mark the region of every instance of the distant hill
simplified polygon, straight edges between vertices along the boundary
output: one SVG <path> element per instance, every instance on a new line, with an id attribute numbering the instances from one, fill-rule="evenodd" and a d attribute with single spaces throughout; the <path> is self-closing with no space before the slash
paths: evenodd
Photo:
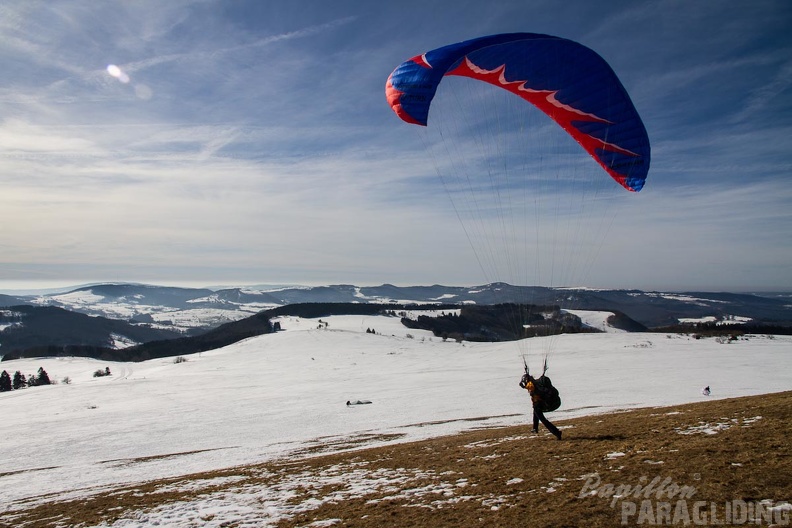
<path id="1" fill-rule="evenodd" d="M 23 354 L 29 357 L 40 356 L 69 355 L 99 357 L 104 351 L 107 355 L 113 350 L 159 339 L 172 339 L 183 334 L 169 330 L 159 329 L 101 317 L 94 317 L 56 307 L 46 307 L 18 305 L 0 310 L 0 355 L 5 359 L 14 359 Z"/>
<path id="2" fill-rule="evenodd" d="M 271 320 L 284 314 L 306 318 L 317 318 L 335 315 L 372 315 L 383 314 L 402 318 L 402 322 L 410 328 L 421 328 L 433 331 L 439 337 L 480 341 L 504 341 L 532 335 L 547 335 L 564 332 L 597 331 L 583 326 L 579 318 L 550 306 L 519 306 L 512 305 L 464 306 L 459 315 L 435 317 L 418 316 L 414 321 L 401 316 L 408 307 L 414 314 L 419 308 L 402 304 L 328 303 L 302 303 L 270 309 L 238 321 L 227 323 L 200 335 L 183 337 L 134 334 L 139 341 L 135 346 L 113 347 L 108 344 L 108 332 L 117 339 L 122 331 L 129 335 L 144 328 L 102 318 L 91 317 L 52 307 L 18 307 L 8 311 L 14 316 L 7 316 L 7 324 L 17 324 L 0 333 L 6 360 L 28 357 L 61 356 L 65 355 L 91 357 L 117 361 L 141 361 L 155 358 L 187 355 L 215 349 L 255 336 L 272 332 L 277 329 Z M 457 305 L 426 305 L 427 309 L 442 310 L 459 309 Z M 91 320 L 96 322 L 95 328 L 91 326 Z M 530 323 L 530 329 L 522 329 Z"/>
<path id="3" fill-rule="evenodd" d="M 270 319 L 282 315 L 290 315 L 308 318 L 316 318 L 333 315 L 375 315 L 385 310 L 404 309 L 399 305 L 385 305 L 346 303 L 305 303 L 285 306 L 267 310 L 241 320 L 224 324 L 201 335 L 170 340 L 162 340 L 146 343 L 118 352 L 119 360 L 138 361 L 154 358 L 193 354 L 226 346 L 250 337 L 266 334 L 276 331 Z"/>
<path id="4" fill-rule="evenodd" d="M 20 297 L 6 295 L 4 294 L 0 294 L 0 307 L 5 307 L 17 305 L 29 304 L 29 301 L 24 298 Z"/>
<path id="5" fill-rule="evenodd" d="M 474 305 L 463 305 L 459 311 L 432 317 L 421 315 L 414 319 L 404 317 L 401 322 L 407 327 L 432 331 L 434 335 L 446 339 L 489 342 L 494 341 L 507 341 L 531 337 L 553 335 L 563 333 L 599 332 L 599 330 L 585 326 L 578 316 L 562 311 L 556 306 L 545 306 L 505 304 L 480 306 Z"/>
<path id="6" fill-rule="evenodd" d="M 0 355 L 8 359 L 20 355 L 78 355 L 122 360 L 135 360 L 194 353 L 226 345 L 243 338 L 269 331 L 269 318 L 275 314 L 298 310 L 306 317 L 345 313 L 376 313 L 386 307 L 447 306 L 493 306 L 508 303 L 558 307 L 562 309 L 610 312 L 609 326 L 627 331 L 685 331 L 698 322 L 702 333 L 720 332 L 721 324 L 742 325 L 746 332 L 787 333 L 792 326 L 792 298 L 789 294 L 681 293 L 647 292 L 636 290 L 599 290 L 512 286 L 503 282 L 473 287 L 460 287 L 439 285 L 403 287 L 388 284 L 370 287 L 335 285 L 317 287 L 245 288 L 208 289 L 167 287 L 137 284 L 98 284 L 46 295 L 0 296 L 0 336 Z M 491 321 L 476 328 L 483 312 L 479 312 L 473 319 L 412 322 L 439 335 L 462 336 L 469 340 L 513 339 L 513 331 Z M 564 326 L 568 332 L 574 328 L 559 315 L 546 322 L 546 326 Z"/>
<path id="7" fill-rule="evenodd" d="M 135 322 L 186 332 L 216 328 L 226 323 L 246 318 L 261 311 L 287 305 L 306 303 L 416 304 L 439 303 L 486 305 L 513 303 L 560 306 L 565 309 L 595 310 L 619 312 L 648 328 L 666 327 L 687 320 L 708 318 L 715 321 L 741 320 L 761 324 L 792 324 L 792 296 L 788 294 L 761 294 L 694 292 L 646 292 L 638 290 L 600 290 L 580 288 L 555 288 L 516 286 L 503 283 L 467 287 L 437 285 L 404 287 L 387 284 L 376 286 L 333 285 L 314 287 L 290 287 L 268 288 L 264 286 L 213 290 L 204 288 L 180 288 L 135 284 L 104 284 L 81 287 L 68 292 L 33 296 L 0 297 L 0 305 L 29 304 L 60 307 L 82 313 Z"/>

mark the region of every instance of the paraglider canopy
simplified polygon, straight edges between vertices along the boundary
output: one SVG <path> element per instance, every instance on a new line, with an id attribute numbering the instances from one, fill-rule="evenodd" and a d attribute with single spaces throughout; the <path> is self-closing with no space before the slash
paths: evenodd
<path id="1" fill-rule="evenodd" d="M 386 97 L 393 111 L 406 122 L 426 126 L 432 100 L 442 79 L 450 75 L 468 77 L 500 87 L 531 103 L 555 121 L 591 155 L 607 173 L 626 189 L 638 192 L 643 187 L 649 167 L 650 147 L 645 128 L 626 91 L 609 65 L 594 51 L 576 42 L 553 36 L 528 33 L 514 33 L 482 37 L 439 48 L 411 58 L 397 67 L 386 82 Z"/>

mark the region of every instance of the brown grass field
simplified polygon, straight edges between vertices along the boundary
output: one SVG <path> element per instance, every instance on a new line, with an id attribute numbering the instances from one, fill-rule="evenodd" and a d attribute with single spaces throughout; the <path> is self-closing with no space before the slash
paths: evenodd
<path id="1" fill-rule="evenodd" d="M 13 509 L 0 515 L 0 527 L 93 526 L 122 519 L 146 519 L 140 515 L 157 509 L 222 500 L 225 505 L 246 501 L 261 508 L 260 519 L 213 513 L 195 514 L 192 526 L 242 526 L 469 527 L 584 527 L 673 525 L 782 526 L 790 525 L 792 494 L 792 392 L 780 393 L 659 408 L 649 408 L 558 421 L 565 438 L 560 442 L 543 430 L 534 436 L 526 426 L 484 429 L 423 441 L 353 449 L 329 454 L 305 453 L 290 459 L 147 482 L 91 492 L 79 500 L 52 497 L 26 509 Z M 263 512 L 279 512 L 268 517 Z"/>

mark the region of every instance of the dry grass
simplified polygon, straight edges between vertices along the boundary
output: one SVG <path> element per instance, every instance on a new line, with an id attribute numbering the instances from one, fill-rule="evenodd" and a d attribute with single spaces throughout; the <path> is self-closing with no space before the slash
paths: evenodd
<path id="1" fill-rule="evenodd" d="M 242 493 L 289 489 L 281 497 L 278 526 L 439 527 L 443 526 L 538 527 L 621 526 L 621 509 L 628 500 L 640 504 L 641 498 L 612 499 L 603 485 L 648 485 L 655 477 L 694 493 L 686 504 L 692 509 L 694 500 L 723 505 L 734 500 L 783 502 L 792 500 L 791 438 L 792 392 L 650 409 L 560 421 L 565 437 L 560 442 L 545 432 L 532 436 L 527 426 L 480 430 L 432 440 L 292 459 L 143 483 L 93 494 L 85 500 L 54 500 L 31 508 L 0 515 L 0 526 L 36 527 L 94 525 L 166 505 L 221 495 L 231 501 Z M 656 490 L 648 495 L 654 508 L 661 501 L 677 502 L 669 486 L 658 500 Z M 204 521 L 231 527 L 240 524 L 207 516 Z M 599 496 L 588 493 L 594 480 L 600 479 Z M 633 515 L 628 525 L 637 524 Z"/>

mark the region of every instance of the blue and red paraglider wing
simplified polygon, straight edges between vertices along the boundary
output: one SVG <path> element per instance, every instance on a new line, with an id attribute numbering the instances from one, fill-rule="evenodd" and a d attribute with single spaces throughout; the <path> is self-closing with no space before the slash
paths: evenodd
<path id="1" fill-rule="evenodd" d="M 431 102 L 443 77 L 450 75 L 467 77 L 500 87 L 531 103 L 550 117 L 579 143 L 617 182 L 630 191 L 639 191 L 643 186 L 649 169 L 650 147 L 645 128 L 626 91 L 609 65 L 591 49 L 569 40 L 541 34 L 519 33 L 483 37 L 443 47 L 412 58 L 395 69 L 386 82 L 386 97 L 391 107 L 400 118 L 409 123 L 426 126 Z"/>

